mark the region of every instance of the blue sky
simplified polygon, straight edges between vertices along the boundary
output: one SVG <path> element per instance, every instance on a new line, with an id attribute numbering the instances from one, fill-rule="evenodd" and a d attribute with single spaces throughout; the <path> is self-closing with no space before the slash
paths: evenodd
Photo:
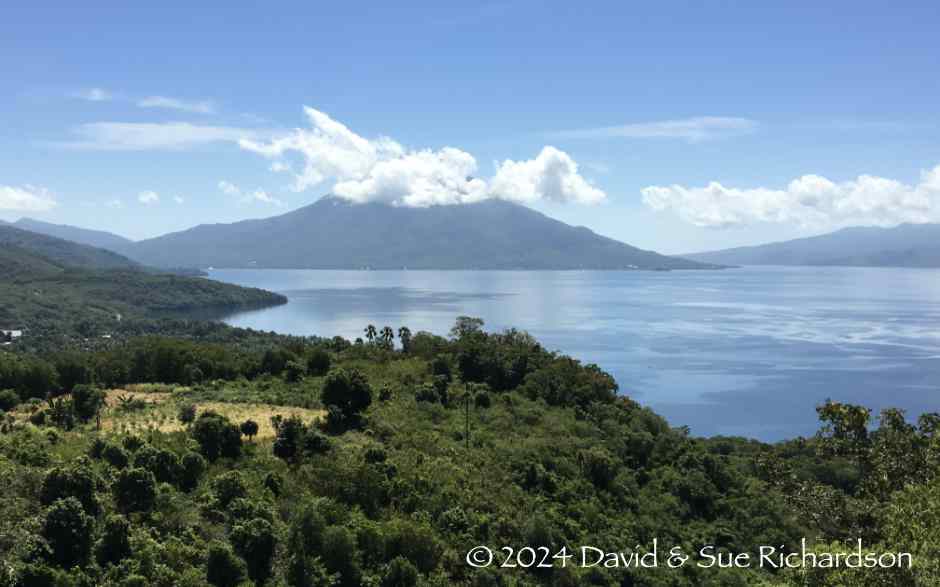
<path id="1" fill-rule="evenodd" d="M 16 3 L 5 7 L 0 34 L 0 219 L 27 217 L 104 229 L 138 239 L 205 223 L 274 215 L 310 203 L 339 183 L 351 199 L 425 205 L 417 189 L 465 201 L 491 196 L 515 199 L 567 222 L 646 248 L 674 253 L 762 242 L 823 232 L 848 225 L 940 220 L 940 53 L 936 3 L 812 2 L 735 2 L 573 3 L 510 1 L 483 3 L 330 3 Z M 470 161 L 477 182 L 462 182 Z M 318 126 L 304 106 L 326 115 Z M 378 138 L 394 139 L 390 150 Z M 331 132 L 333 122 L 349 130 Z"/>

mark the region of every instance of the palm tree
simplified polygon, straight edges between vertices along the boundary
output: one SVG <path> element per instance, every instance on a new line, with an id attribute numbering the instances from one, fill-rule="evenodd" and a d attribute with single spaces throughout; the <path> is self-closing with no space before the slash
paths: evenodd
<path id="1" fill-rule="evenodd" d="M 383 327 L 381 332 L 381 336 L 383 343 L 387 348 L 391 348 L 393 344 L 394 336 L 394 332 L 392 328 L 388 326 Z"/>
<path id="2" fill-rule="evenodd" d="M 409 328 L 405 326 L 401 326 L 398 330 L 398 335 L 402 345 L 402 350 L 407 353 L 409 351 L 411 339 L 411 332 Z"/>
<path id="3" fill-rule="evenodd" d="M 364 330 L 366 337 L 370 343 L 374 342 L 375 338 L 377 334 L 376 326 L 369 324 Z"/>

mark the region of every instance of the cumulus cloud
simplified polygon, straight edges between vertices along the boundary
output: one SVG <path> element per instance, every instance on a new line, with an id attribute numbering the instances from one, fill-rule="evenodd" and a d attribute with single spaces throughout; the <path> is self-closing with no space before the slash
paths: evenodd
<path id="1" fill-rule="evenodd" d="M 140 99 L 136 104 L 142 108 L 158 108 L 175 110 L 192 113 L 207 114 L 215 113 L 216 109 L 215 104 L 211 101 L 207 100 L 199 101 L 191 101 L 157 95 L 159 96 L 150 96 Z"/>
<path id="2" fill-rule="evenodd" d="M 560 138 L 573 139 L 633 138 L 667 138 L 682 139 L 693 142 L 751 133 L 757 129 L 758 122 L 749 118 L 733 117 L 701 116 L 681 119 L 636 123 L 614 126 L 555 132 L 550 135 Z"/>
<path id="3" fill-rule="evenodd" d="M 247 204 L 252 202 L 266 204 L 281 207 L 286 205 L 284 202 L 270 195 L 265 191 L 261 189 L 249 190 L 243 190 L 238 186 L 225 180 L 218 181 L 218 189 L 227 195 L 237 197 L 240 203 Z"/>
<path id="4" fill-rule="evenodd" d="M 118 198 L 115 198 L 105 202 L 105 206 L 111 208 L 115 209 L 119 209 L 124 207 L 122 200 Z"/>
<path id="5" fill-rule="evenodd" d="M 293 173 L 292 190 L 303 191 L 332 179 L 334 194 L 357 203 L 377 201 L 396 205 L 422 207 L 431 205 L 473 203 L 490 197 L 530 203 L 540 200 L 560 202 L 596 203 L 606 196 L 579 174 L 577 164 L 565 153 L 553 147 L 545 147 L 535 159 L 524 161 L 505 161 L 497 166 L 496 175 L 489 181 L 477 177 L 477 161 L 471 154 L 457 148 L 410 150 L 388 137 L 366 139 L 324 113 L 309 107 L 304 107 L 310 126 L 267 141 L 248 138 L 239 142 L 242 148 L 274 160 L 272 171 Z M 289 156 L 299 156 L 303 167 L 295 171 L 284 159 Z"/>
<path id="6" fill-rule="evenodd" d="M 181 196 L 177 195 L 173 197 L 174 202 L 179 205 L 183 204 L 186 200 Z"/>
<path id="7" fill-rule="evenodd" d="M 153 205 L 159 203 L 161 197 L 157 193 L 153 191 L 148 190 L 138 193 L 138 200 L 141 204 L 148 205 Z"/>
<path id="8" fill-rule="evenodd" d="M 270 132 L 227 126 L 197 125 L 185 122 L 147 123 L 95 122 L 80 125 L 71 129 L 77 140 L 55 143 L 58 146 L 71 149 L 113 151 L 180 150 L 221 142 L 236 142 L 242 139 L 266 137 Z"/>
<path id="9" fill-rule="evenodd" d="M 718 182 L 712 182 L 703 187 L 687 187 L 678 185 L 645 187 L 642 191 L 644 204 L 657 211 L 672 211 L 685 221 L 697 226 L 720 228 L 763 223 L 791 223 L 813 228 L 830 228 L 852 225 L 889 226 L 904 222 L 919 223 L 940 221 L 940 164 L 930 170 L 922 172 L 919 183 L 911 185 L 892 179 L 863 174 L 851 181 L 835 182 L 819 175 L 805 175 L 793 180 L 784 189 L 754 188 L 746 189 L 727 187 Z"/>
<path id="10" fill-rule="evenodd" d="M 101 88 L 89 88 L 69 93 L 71 97 L 94 102 L 109 101 L 113 99 L 112 93 Z"/>
<path id="11" fill-rule="evenodd" d="M 0 210 L 39 212 L 47 211 L 55 207 L 57 203 L 51 193 L 45 188 L 29 185 L 19 187 L 0 185 Z"/>

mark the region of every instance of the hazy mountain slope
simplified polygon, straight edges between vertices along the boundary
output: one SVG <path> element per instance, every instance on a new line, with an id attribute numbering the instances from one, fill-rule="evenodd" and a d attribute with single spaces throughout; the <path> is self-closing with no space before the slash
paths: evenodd
<path id="1" fill-rule="evenodd" d="M 645 269 L 691 269 L 708 268 L 702 264 L 645 251 L 599 235 L 585 228 L 569 226 L 526 207 L 495 199 L 468 205 L 419 208 L 394 207 L 375 203 L 353 205 L 339 198 L 325 197 L 313 204 L 277 217 L 226 224 L 205 225 L 128 245 L 121 251 L 142 263 L 158 266 L 309 268 L 462 269 L 620 269 L 632 266 Z"/>
<path id="2" fill-rule="evenodd" d="M 42 257 L 52 262 L 78 268 L 91 269 L 140 269 L 139 264 L 125 257 L 114 252 L 77 243 L 18 228 L 8 224 L 0 226 L 0 247 L 15 247 Z"/>
<path id="3" fill-rule="evenodd" d="M 833 265 L 868 266 L 940 267 L 940 224 L 903 224 L 892 228 L 866 227 L 853 227 L 818 236 L 760 245 L 684 255 L 685 258 L 711 263 L 746 265 Z"/>
<path id="4" fill-rule="evenodd" d="M 26 230 L 86 245 L 115 251 L 133 241 L 124 237 L 105 231 L 91 230 L 68 225 L 54 224 L 29 218 L 22 218 L 13 224 L 13 226 Z"/>

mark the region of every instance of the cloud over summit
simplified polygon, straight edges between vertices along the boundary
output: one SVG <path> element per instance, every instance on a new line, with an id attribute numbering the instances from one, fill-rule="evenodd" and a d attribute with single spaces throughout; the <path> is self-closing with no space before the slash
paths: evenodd
<path id="1" fill-rule="evenodd" d="M 294 173 L 292 189 L 302 191 L 330 180 L 334 181 L 333 194 L 355 202 L 381 202 L 397 205 L 419 207 L 441 204 L 461 204 L 496 198 L 528 203 L 544 200 L 556 202 L 598 203 L 607 197 L 580 175 L 577 163 L 565 153 L 553 147 L 544 147 L 535 159 L 520 161 L 506 160 L 499 164 L 494 177 L 488 181 L 477 176 L 478 163 L 471 154 L 454 147 L 414 150 L 408 149 L 389 137 L 366 139 L 324 113 L 312 108 L 304 107 L 310 126 L 269 141 L 246 139 L 238 141 L 242 148 L 274 160 L 273 170 Z M 284 160 L 288 156 L 299 156 L 302 161 L 298 172 Z"/>

